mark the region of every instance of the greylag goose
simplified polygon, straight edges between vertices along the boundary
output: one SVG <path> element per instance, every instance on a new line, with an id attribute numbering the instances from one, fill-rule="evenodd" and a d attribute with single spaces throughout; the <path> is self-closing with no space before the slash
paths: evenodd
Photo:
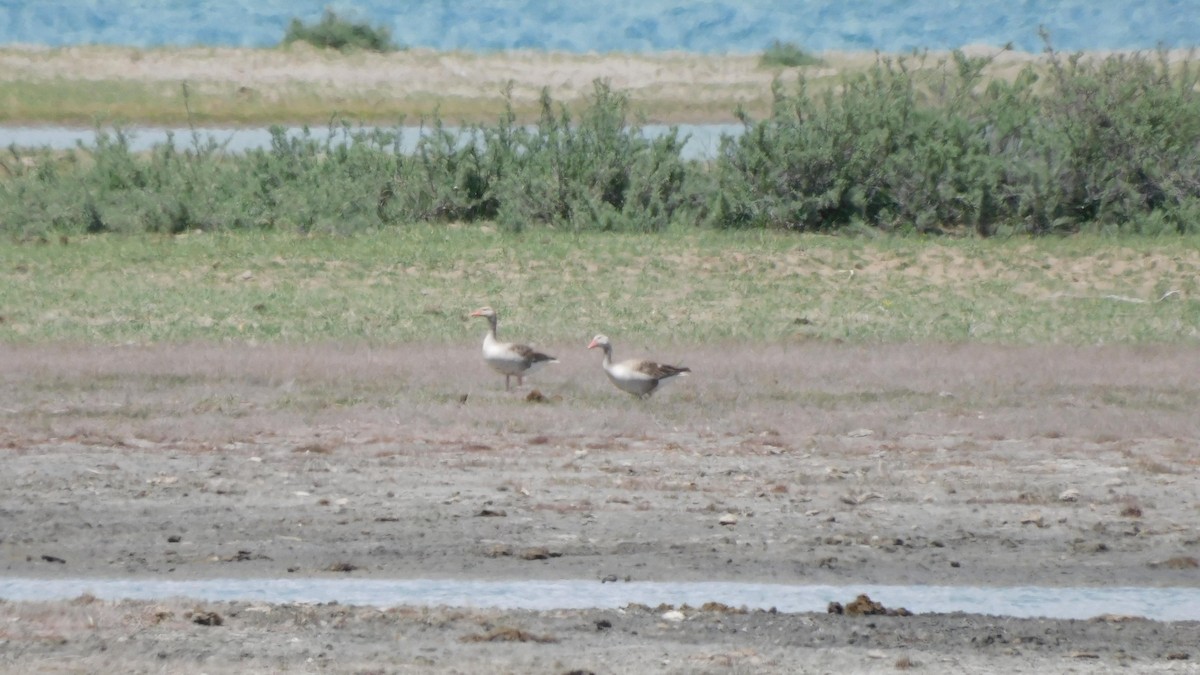
<path id="1" fill-rule="evenodd" d="M 648 360 L 632 359 L 616 363 L 612 362 L 612 347 L 608 337 L 597 334 L 589 344 L 588 349 L 599 347 L 604 350 L 603 367 L 608 377 L 617 388 L 641 398 L 648 397 L 663 383 L 677 376 L 686 375 L 691 372 L 689 368 L 656 363 Z"/>
<path id="2" fill-rule="evenodd" d="M 470 313 L 470 317 L 485 317 L 489 323 L 489 329 L 483 341 L 483 355 L 486 362 L 491 368 L 505 376 L 506 391 L 510 389 L 510 378 L 515 376 L 520 387 L 523 383 L 523 377 L 536 371 L 546 364 L 558 362 L 556 358 L 537 351 L 527 345 L 503 342 L 497 339 L 498 315 L 494 309 L 485 306 Z"/>

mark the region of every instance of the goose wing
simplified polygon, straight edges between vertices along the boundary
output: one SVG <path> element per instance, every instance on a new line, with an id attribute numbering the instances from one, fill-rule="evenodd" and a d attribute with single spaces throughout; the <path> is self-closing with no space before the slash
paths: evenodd
<path id="1" fill-rule="evenodd" d="M 529 365 L 547 362 L 557 362 L 556 358 L 544 353 L 537 351 L 528 345 L 518 344 L 513 344 L 509 348 Z"/>
<path id="2" fill-rule="evenodd" d="M 690 368 L 656 363 L 657 362 L 643 360 L 638 363 L 634 369 L 639 373 L 653 379 L 659 380 L 690 372 Z"/>

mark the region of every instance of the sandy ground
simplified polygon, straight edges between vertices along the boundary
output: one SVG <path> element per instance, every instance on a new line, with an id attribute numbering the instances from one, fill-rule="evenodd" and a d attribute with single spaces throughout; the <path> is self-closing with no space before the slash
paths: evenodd
<path id="1" fill-rule="evenodd" d="M 286 49 L 184 48 L 140 49 L 106 46 L 59 48 L 12 46 L 0 48 L 0 84 L 18 84 L 19 95 L 0 114 L 7 124 L 69 124 L 91 128 L 96 119 L 178 124 L 198 120 L 206 124 L 259 125 L 286 122 L 326 125 L 334 114 L 353 121 L 393 124 L 402 117 L 412 123 L 435 112 L 446 121 L 493 123 L 504 109 L 504 92 L 508 90 L 515 114 L 525 122 L 537 121 L 543 89 L 557 102 L 579 108 L 592 94 L 599 79 L 630 98 L 633 116 L 654 123 L 735 123 L 739 107 L 758 119 L 770 114 L 774 99 L 773 84 L 795 91 L 802 75 L 811 93 L 838 85 L 843 74 L 863 71 L 879 58 L 874 52 L 827 52 L 819 54 L 823 64 L 801 68 L 762 67 L 758 55 L 638 54 L 578 54 L 517 51 L 483 54 L 415 49 L 386 54 L 360 53 L 342 54 L 298 44 Z M 985 76 L 1012 79 L 1028 64 L 1045 63 L 1045 55 L 1002 51 L 995 47 L 967 46 L 966 54 L 993 58 Z M 953 61 L 949 53 L 929 52 L 923 57 L 902 54 L 909 69 L 939 69 Z M 1187 50 L 1173 50 L 1163 55 L 1174 64 L 1192 57 Z M 1084 58 L 1105 58 L 1111 54 L 1091 51 Z M 180 94 L 186 82 L 190 98 L 185 104 Z M 115 99 L 110 91 L 125 92 Z"/>
<path id="2" fill-rule="evenodd" d="M 503 92 L 508 91 L 518 116 L 527 121 L 536 121 L 543 89 L 556 101 L 576 105 L 590 97 L 598 80 L 629 96 L 635 111 L 658 123 L 736 122 L 739 105 L 759 117 L 768 114 L 773 100 L 772 83 L 777 79 L 788 87 L 794 87 L 801 72 L 811 82 L 833 81 L 841 72 L 865 69 L 877 58 L 870 52 L 822 53 L 826 64 L 802 69 L 761 67 L 758 55 L 639 54 L 576 54 L 521 51 L 481 54 L 413 49 L 387 54 L 365 53 L 342 54 L 298 44 L 286 49 L 192 48 L 148 49 L 96 46 L 55 49 L 16 46 L 0 49 L 0 82 L 24 82 L 36 90 L 48 84 L 57 106 L 77 110 L 83 120 L 116 112 L 130 121 L 184 112 L 177 96 L 180 83 L 187 83 L 193 98 L 190 105 L 206 119 L 231 123 L 270 123 L 302 117 L 323 125 L 333 113 L 394 123 L 398 114 L 417 117 L 439 111 L 449 120 L 492 122 L 503 109 Z M 142 106 L 122 106 L 70 96 L 59 100 L 56 89 L 69 82 L 146 85 Z M 1039 56 L 982 47 L 967 51 L 997 57 L 991 74 L 1008 78 Z M 947 54 L 933 54 L 926 60 L 929 68 L 947 59 Z M 39 124 L 18 112 L 10 122 Z"/>
<path id="3" fill-rule="evenodd" d="M 646 402 L 613 390 L 580 345 L 552 345 L 564 361 L 509 393 L 469 345 L 399 347 L 0 347 L 0 516 L 0 574 L 11 577 L 591 579 L 760 581 L 793 584 L 887 584 L 1195 587 L 1200 581 L 1197 460 L 1200 354 L 1188 348 L 1120 348 L 783 345 L 672 347 L 663 355 L 697 372 Z M 850 616 L 686 609 L 680 621 L 664 618 L 666 607 L 543 612 L 329 605 L 101 601 L 85 597 L 69 603 L 0 603 L 0 670 L 48 672 L 858 672 L 914 669 L 920 672 L 1200 672 L 1200 623 L 1113 618 L 1082 621 L 1022 620 L 974 615 Z"/>

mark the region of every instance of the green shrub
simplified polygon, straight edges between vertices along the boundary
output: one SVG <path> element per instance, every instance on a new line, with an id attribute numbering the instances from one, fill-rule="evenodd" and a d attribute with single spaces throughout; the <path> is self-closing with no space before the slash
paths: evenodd
<path id="1" fill-rule="evenodd" d="M 244 158 L 235 158 L 229 167 L 240 186 L 239 193 L 226 201 L 240 206 L 239 221 L 249 226 L 305 232 L 351 232 L 379 226 L 385 213 L 385 192 L 406 159 L 401 151 L 400 131 L 356 130 L 344 123 L 330 125 L 321 138 L 305 127 L 300 135 L 288 136 L 282 127 L 273 127 L 271 148 L 249 151 Z"/>
<path id="2" fill-rule="evenodd" d="M 762 53 L 759 63 L 761 67 L 773 68 L 823 65 L 823 60 L 807 52 L 794 43 L 788 42 L 781 42 L 776 40 Z"/>
<path id="3" fill-rule="evenodd" d="M 289 25 L 282 41 L 283 46 L 299 41 L 306 42 L 318 48 L 331 48 L 341 51 L 363 50 L 387 53 L 397 49 L 392 40 L 390 30 L 384 26 L 372 26 L 364 22 L 355 23 L 342 18 L 330 9 L 326 9 L 320 21 L 312 24 L 306 24 L 294 17 Z"/>
<path id="4" fill-rule="evenodd" d="M 613 91 L 604 81 L 597 81 L 589 104 L 575 122 L 566 107 L 557 107 L 544 90 L 540 121 L 534 131 L 521 131 L 509 162 L 510 167 L 497 184 L 501 207 L 498 220 L 509 229 L 518 230 L 530 225 L 543 224 L 570 230 L 658 230 L 669 224 L 681 202 L 685 165 L 680 156 L 684 142 L 674 129 L 653 141 L 644 137 L 639 126 L 628 120 L 628 97 Z"/>
<path id="5" fill-rule="evenodd" d="M 534 225 L 573 230 L 657 230 L 668 225 L 683 200 L 684 163 L 680 158 L 683 142 L 674 131 L 654 140 L 645 139 L 639 127 L 627 121 L 627 98 L 598 80 L 591 100 L 576 122 L 566 108 L 559 106 L 543 91 L 539 124 L 532 129 L 516 125 L 511 101 L 495 127 L 472 126 L 457 134 L 449 133 L 438 119 L 419 140 L 413 157 L 401 163 L 389 199 L 393 220 L 452 221 L 496 220 L 506 229 L 518 231 Z"/>
<path id="6" fill-rule="evenodd" d="M 513 132 L 511 116 L 507 116 L 497 128 L 469 127 L 458 134 L 446 129 L 442 121 L 435 117 L 419 139 L 413 156 L 399 160 L 394 179 L 385 190 L 389 205 L 388 216 L 380 216 L 389 223 L 412 222 L 456 222 L 494 219 L 498 212 L 498 198 L 495 193 L 495 182 L 502 173 L 509 154 L 504 147 Z"/>
<path id="7" fill-rule="evenodd" d="M 1030 64 L 1012 80 L 985 81 L 982 73 L 991 60 L 957 53 L 937 69 L 909 69 L 907 58 L 882 58 L 866 73 L 843 77 L 839 87 L 811 96 L 802 75 L 798 92 L 790 95 L 777 85 L 773 116 L 756 122 L 741 114 L 746 133 L 724 140 L 716 169 L 718 188 L 708 201 L 707 221 L 719 227 L 771 227 L 800 230 L 833 230 L 859 223 L 882 229 L 940 230 L 946 227 L 972 229 L 986 237 L 1001 228 L 1035 233 L 1071 232 L 1088 227 L 1115 229 L 1149 227 L 1148 223 L 1177 223 L 1180 232 L 1197 226 L 1189 219 L 1200 194 L 1200 78 L 1190 62 L 1171 64 L 1166 54 L 1113 56 L 1097 61 L 1048 51 L 1051 66 L 1045 76 Z"/>
<path id="8" fill-rule="evenodd" d="M 838 229 L 856 221 L 889 230 L 914 225 L 924 228 L 969 220 L 970 190 L 986 190 L 989 174 L 981 150 L 986 119 L 961 111 L 960 94 L 977 84 L 979 67 L 960 55 L 956 79 L 945 82 L 944 106 L 932 107 L 922 103 L 928 94 L 910 72 L 905 60 L 882 59 L 867 73 L 845 78 L 839 90 L 828 90 L 818 98 L 810 95 L 803 77 L 797 94 L 789 95 L 776 83 L 774 116 L 757 124 L 741 114 L 746 129 L 742 136 L 724 141 L 717 168 L 719 187 L 710 222 L 722 227 L 769 227 L 809 231 Z"/>
<path id="9" fill-rule="evenodd" d="M 1037 99 L 1035 123 L 1025 126 L 1020 145 L 1011 152 L 1012 192 L 1018 206 L 1014 215 L 1033 232 L 1080 229 L 1085 226 L 1120 227 L 1155 211 L 1170 221 L 1177 219 L 1171 214 L 1189 213 L 1200 196 L 1200 78 L 1189 61 L 1173 68 L 1165 52 L 1151 55 L 1113 56 L 1096 63 L 1077 54 L 1065 57 L 1050 51 L 1050 68 L 1046 84 L 1048 91 Z M 1180 221 L 1181 230 L 1196 224 Z"/>

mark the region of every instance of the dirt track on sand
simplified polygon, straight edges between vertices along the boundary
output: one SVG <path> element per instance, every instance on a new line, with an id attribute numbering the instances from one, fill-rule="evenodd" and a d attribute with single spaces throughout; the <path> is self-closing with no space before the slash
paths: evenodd
<path id="1" fill-rule="evenodd" d="M 833 345 L 673 348 L 696 373 L 644 403 L 622 395 L 605 382 L 590 354 L 568 359 L 510 394 L 479 362 L 475 345 L 445 347 L 296 347 L 0 348 L 0 434 L 5 470 L 0 476 L 0 574 L 11 577 L 297 578 L 354 576 L 375 578 L 717 580 L 810 584 L 1197 586 L 1199 482 L 1196 478 L 1200 355 L 1185 348 L 854 347 Z M 69 672 L 336 670 L 346 672 L 764 672 L 893 670 L 915 665 L 922 672 L 1108 670 L 1196 672 L 1200 625 L 1194 622 L 1021 620 L 967 615 L 868 617 L 686 610 L 680 622 L 647 608 L 550 612 L 184 602 L 105 602 L 84 598 L 71 603 L 0 603 L 0 669 Z M 220 627 L 194 622 L 208 610 L 224 618 Z M 525 400 L 536 387 L 546 401 Z"/>

